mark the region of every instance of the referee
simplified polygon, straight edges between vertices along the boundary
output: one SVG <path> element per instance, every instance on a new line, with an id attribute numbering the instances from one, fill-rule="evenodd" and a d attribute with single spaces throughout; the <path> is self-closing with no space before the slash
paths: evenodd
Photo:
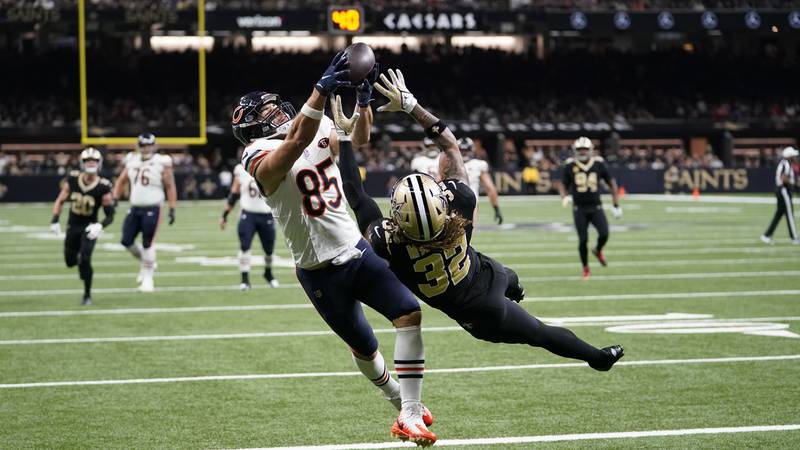
<path id="1" fill-rule="evenodd" d="M 793 210 L 791 190 L 795 187 L 795 175 L 791 164 L 800 154 L 797 149 L 790 147 L 786 147 L 782 153 L 782 159 L 777 168 L 775 178 L 776 187 L 777 209 L 771 222 L 766 232 L 761 237 L 762 242 L 766 244 L 774 244 L 772 236 L 779 222 L 784 214 L 786 215 L 789 232 L 793 244 L 800 244 L 797 233 Z"/>

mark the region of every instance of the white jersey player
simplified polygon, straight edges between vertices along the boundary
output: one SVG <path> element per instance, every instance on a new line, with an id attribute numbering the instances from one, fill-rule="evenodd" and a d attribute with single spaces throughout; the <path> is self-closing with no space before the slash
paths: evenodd
<path id="1" fill-rule="evenodd" d="M 282 230 L 295 262 L 297 276 L 309 299 L 334 332 L 349 345 L 356 365 L 401 412 L 399 419 L 404 425 L 406 439 L 428 446 L 437 439 L 425 426 L 425 410 L 420 401 L 424 358 L 420 326 L 421 314 L 417 301 L 362 238 L 347 209 L 338 168 L 334 160 L 338 147 L 338 140 L 330 121 L 323 113 L 327 98 L 336 88 L 350 84 L 348 57 L 340 51 L 317 84 L 299 114 L 276 94 L 252 92 L 242 97 L 233 112 L 232 123 L 234 136 L 246 146 L 242 159 L 243 166 L 255 179 Z M 397 329 L 395 349 L 395 366 L 400 374 L 399 383 L 390 376 L 371 327 L 364 318 L 361 303 L 367 304 L 392 322 Z M 372 114 L 369 102 L 377 71 L 375 66 L 366 80 L 357 86 L 358 110 L 362 117 L 352 134 L 358 143 L 367 143 Z"/>
<path id="2" fill-rule="evenodd" d="M 413 158 L 410 164 L 410 169 L 413 171 L 427 174 L 438 180 L 440 179 L 439 172 L 439 156 L 440 152 L 433 142 L 433 141 L 426 137 L 423 141 L 424 153 L 418 155 Z"/>
<path id="3" fill-rule="evenodd" d="M 130 198 L 131 206 L 123 223 L 121 243 L 140 261 L 140 269 L 137 281 L 140 282 L 139 291 L 150 292 L 154 290 L 153 276 L 156 265 L 156 255 L 154 241 L 161 215 L 161 205 L 166 197 L 169 208 L 169 225 L 174 224 L 177 195 L 172 166 L 172 160 L 170 156 L 157 153 L 155 136 L 150 133 L 145 133 L 138 136 L 137 151 L 126 154 L 124 167 L 114 186 L 114 199 L 121 198 L 128 183 L 130 183 Z M 136 244 L 135 240 L 140 232 L 142 236 L 142 245 Z"/>
<path id="4" fill-rule="evenodd" d="M 477 197 L 479 197 L 481 184 L 490 201 L 495 211 L 495 219 L 499 225 L 503 223 L 503 217 L 500 211 L 499 204 L 499 200 L 497 190 L 492 180 L 489 164 L 484 160 L 478 159 L 474 157 L 474 144 L 471 138 L 466 137 L 459 140 L 459 145 L 465 164 L 468 180 L 468 184 Z M 474 214 L 473 223 L 475 223 L 477 218 L 477 207 Z"/>
<path id="5" fill-rule="evenodd" d="M 249 275 L 251 265 L 251 247 L 254 236 L 257 232 L 265 255 L 264 259 L 265 263 L 264 278 L 271 287 L 278 287 L 279 283 L 272 274 L 272 257 L 274 249 L 275 235 L 274 219 L 271 210 L 260 193 L 256 181 L 245 171 L 242 165 L 238 164 L 233 170 L 234 177 L 227 203 L 220 222 L 220 226 L 224 231 L 228 215 L 235 205 L 237 200 L 241 198 L 241 212 L 237 230 L 240 243 L 240 248 L 238 256 L 241 277 L 240 290 L 251 290 Z"/>

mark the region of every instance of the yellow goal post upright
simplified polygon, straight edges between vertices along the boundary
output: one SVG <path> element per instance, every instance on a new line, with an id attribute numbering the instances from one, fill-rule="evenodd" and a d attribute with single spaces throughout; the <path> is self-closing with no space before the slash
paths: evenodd
<path id="1" fill-rule="evenodd" d="M 78 0 L 78 12 L 79 30 L 78 34 L 79 52 L 80 102 L 81 126 L 81 143 L 85 145 L 93 145 L 136 144 L 137 137 L 111 137 L 89 136 L 86 64 L 86 39 L 85 6 L 86 0 Z M 158 137 L 159 143 L 181 145 L 203 145 L 207 144 L 206 125 L 206 52 L 202 41 L 198 47 L 198 80 L 199 132 L 198 136 L 180 137 Z M 202 39 L 206 33 L 204 0 L 197 0 L 197 36 Z"/>

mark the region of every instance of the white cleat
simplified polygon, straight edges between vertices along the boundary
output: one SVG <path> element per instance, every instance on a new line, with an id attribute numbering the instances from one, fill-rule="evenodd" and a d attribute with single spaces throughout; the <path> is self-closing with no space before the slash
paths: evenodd
<path id="1" fill-rule="evenodd" d="M 761 241 L 765 244 L 769 245 L 773 245 L 774 244 L 774 240 L 772 238 L 765 235 L 761 235 L 760 238 Z"/>
<path id="2" fill-rule="evenodd" d="M 152 292 L 154 291 L 154 287 L 153 278 L 151 277 L 143 277 L 142 281 L 138 288 L 139 292 Z"/>
<path id="3" fill-rule="evenodd" d="M 269 286 L 272 288 L 278 288 L 280 285 L 277 279 L 273 279 L 269 281 Z"/>
<path id="4" fill-rule="evenodd" d="M 800 245 L 800 239 L 795 239 L 790 242 L 794 245 Z"/>
<path id="5" fill-rule="evenodd" d="M 427 429 L 422 417 L 423 407 L 420 402 L 403 409 L 400 414 L 391 427 L 390 435 L 403 441 L 412 441 L 418 446 L 427 447 L 432 445 L 437 441 L 437 436 Z"/>
<path id="6" fill-rule="evenodd" d="M 142 283 L 145 277 L 144 273 L 144 268 L 140 268 L 140 270 L 137 276 L 136 281 L 138 283 Z M 153 268 L 154 272 L 158 267 L 158 263 L 154 263 Z"/>
<path id="7" fill-rule="evenodd" d="M 242 291 L 247 291 L 251 290 L 251 285 L 247 283 L 240 283 L 239 288 Z"/>

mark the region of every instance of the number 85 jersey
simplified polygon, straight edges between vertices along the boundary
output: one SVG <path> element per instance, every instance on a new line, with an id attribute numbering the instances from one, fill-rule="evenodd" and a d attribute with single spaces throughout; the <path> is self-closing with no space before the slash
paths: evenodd
<path id="1" fill-rule="evenodd" d="M 574 205 L 579 206 L 596 206 L 601 204 L 599 180 L 603 180 L 610 186 L 611 180 L 612 179 L 602 157 L 594 156 L 584 163 L 573 158 L 565 160 L 562 181 L 563 185 L 567 192 L 572 195 Z"/>
<path id="2" fill-rule="evenodd" d="M 272 208 L 273 216 L 282 229 L 286 241 L 297 267 L 308 269 L 329 261 L 355 246 L 362 239 L 357 227 L 347 210 L 347 203 L 341 187 L 341 176 L 330 149 L 329 137 L 334 126 L 329 118 L 323 117 L 314 140 L 303 152 L 272 194 L 264 195 L 266 203 Z M 246 147 L 242 155 L 242 165 L 251 176 L 257 162 L 282 144 L 282 140 L 270 139 L 258 139 Z"/>

